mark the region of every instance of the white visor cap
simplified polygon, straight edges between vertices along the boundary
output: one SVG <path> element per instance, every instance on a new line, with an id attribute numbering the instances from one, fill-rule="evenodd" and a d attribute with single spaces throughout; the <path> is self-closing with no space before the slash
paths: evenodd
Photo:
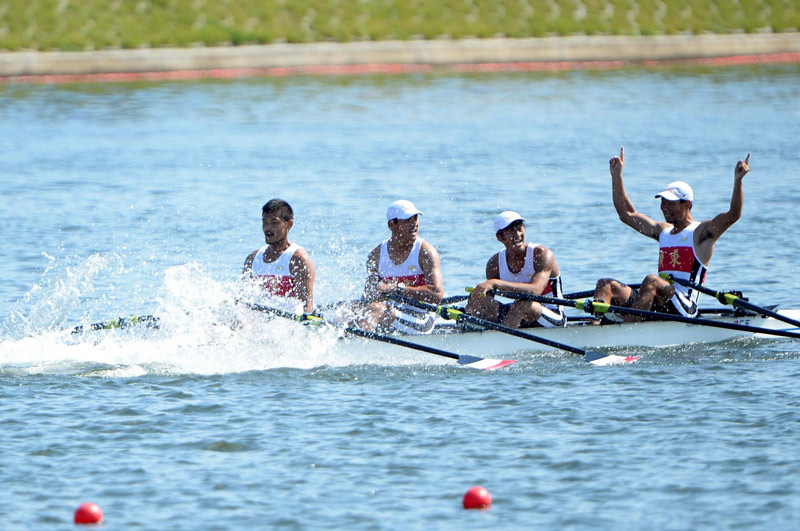
<path id="1" fill-rule="evenodd" d="M 398 200 L 392 203 L 391 203 L 387 210 L 387 220 L 391 221 L 394 219 L 406 220 L 416 215 L 422 215 L 423 213 L 415 207 L 415 206 L 411 201 L 405 200 Z"/>
<path id="2" fill-rule="evenodd" d="M 693 190 L 688 184 L 682 181 L 675 181 L 668 184 L 665 190 L 655 195 L 655 198 L 662 198 L 668 201 L 693 201 Z"/>
<path id="3" fill-rule="evenodd" d="M 495 232 L 498 232 L 506 228 L 510 225 L 517 221 L 527 222 L 519 213 L 512 211 L 504 211 L 498 215 L 495 219 L 494 224 Z"/>

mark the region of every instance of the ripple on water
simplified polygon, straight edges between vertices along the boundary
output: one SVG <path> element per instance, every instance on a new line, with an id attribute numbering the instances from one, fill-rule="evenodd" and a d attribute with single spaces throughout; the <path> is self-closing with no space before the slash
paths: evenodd
<path id="1" fill-rule="evenodd" d="M 384 205 L 402 195 L 424 210 L 421 231 L 440 250 L 446 294 L 458 294 L 483 276 L 487 258 L 499 248 L 490 221 L 500 209 L 516 209 L 529 219 L 528 236 L 555 251 L 567 291 L 588 289 L 600 274 L 637 282 L 654 267 L 653 243 L 618 223 L 611 206 L 606 160 L 626 144 L 626 188 L 640 212 L 660 215 L 652 196 L 665 168 L 680 168 L 698 196 L 693 211 L 702 219 L 727 209 L 734 161 L 752 149 L 743 218 L 720 239 L 712 264 L 713 288 L 744 290 L 755 301 L 793 307 L 796 254 L 785 235 L 798 233 L 798 217 L 781 215 L 800 201 L 790 168 L 799 167 L 797 99 L 797 66 L 711 70 L 637 70 L 568 73 L 227 80 L 215 82 L 15 88 L 1 103 L 0 146 L 4 154 L 2 226 L 4 267 L 0 269 L 0 401 L 4 524 L 11 528 L 70 526 L 74 507 L 90 498 L 101 505 L 111 526 L 130 528 L 480 528 L 793 529 L 797 519 L 800 348 L 796 342 L 755 339 L 669 349 L 614 349 L 612 353 L 641 355 L 639 363 L 622 367 L 592 367 L 570 353 L 517 351 L 515 365 L 497 372 L 470 371 L 448 360 L 415 352 L 392 355 L 376 347 L 349 357 L 324 341 L 309 343 L 285 327 L 253 325 L 249 334 L 216 325 L 243 316 L 223 303 L 236 298 L 241 261 L 263 240 L 257 216 L 266 197 L 283 194 L 296 207 L 293 233 L 317 263 L 319 304 L 360 297 L 368 251 L 387 235 Z M 128 314 L 165 316 L 168 327 L 63 337 L 70 327 Z M 490 488 L 495 506 L 488 512 L 463 511 L 460 496 L 475 483 Z M 741 267 L 756 255 L 762 268 Z"/>

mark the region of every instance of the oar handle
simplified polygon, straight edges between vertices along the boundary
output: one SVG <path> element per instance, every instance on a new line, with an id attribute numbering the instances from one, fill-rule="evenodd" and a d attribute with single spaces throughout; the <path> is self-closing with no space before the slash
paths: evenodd
<path id="1" fill-rule="evenodd" d="M 594 300 L 581 298 L 575 300 L 523 293 L 498 290 L 494 294 L 502 297 L 521 300 L 528 300 L 541 303 L 562 306 L 572 307 L 590 313 L 606 313 L 608 305 Z"/>
<path id="2" fill-rule="evenodd" d="M 564 294 L 563 299 L 573 300 L 580 299 L 584 299 L 588 297 L 593 297 L 595 293 L 595 290 L 586 290 L 582 291 Z M 630 287 L 634 289 L 638 289 L 641 287 L 641 283 L 635 283 L 633 284 L 626 284 Z M 465 291 L 472 293 L 475 289 L 472 287 L 466 287 Z M 513 297 L 509 297 L 506 295 L 500 295 L 509 298 L 515 298 Z M 566 306 L 570 306 L 570 304 L 562 304 Z M 508 293 L 503 291 L 497 293 Z"/>
<path id="3" fill-rule="evenodd" d="M 578 292 L 563 294 L 563 298 L 568 299 L 581 299 L 589 297 L 594 297 L 596 290 L 592 289 Z M 638 289 L 641 287 L 641 283 L 634 283 L 626 285 L 633 289 Z"/>
<path id="4" fill-rule="evenodd" d="M 235 302 L 242 304 L 252 310 L 275 315 L 288 319 L 309 324 L 321 325 L 325 323 L 325 321 L 322 317 L 312 313 L 302 313 L 298 314 L 252 302 L 238 300 Z"/>
<path id="5" fill-rule="evenodd" d="M 577 299 L 556 298 L 548 296 L 529 294 L 530 293 L 513 292 L 501 290 L 496 290 L 494 294 L 502 297 L 520 300 L 528 300 L 541 303 L 575 308 L 591 314 L 608 312 L 609 305 L 592 299 L 581 298 Z"/>
<path id="6" fill-rule="evenodd" d="M 442 306 L 453 304 L 458 302 L 462 302 L 469 299 L 469 295 L 456 295 L 454 296 L 444 297 L 441 302 Z"/>

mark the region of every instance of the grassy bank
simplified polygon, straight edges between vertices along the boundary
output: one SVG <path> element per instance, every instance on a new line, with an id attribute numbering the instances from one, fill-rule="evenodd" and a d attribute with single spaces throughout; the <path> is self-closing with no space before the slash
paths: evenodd
<path id="1" fill-rule="evenodd" d="M 368 40 L 507 37 L 516 38 L 579 34 L 594 35 L 637 35 L 775 32 L 800 31 L 800 3 L 796 0 L 327 0 L 260 0 L 256 2 L 233 0 L 7 0 L 0 3 L 0 50 L 54 50 L 71 51 L 125 48 L 206 46 Z"/>

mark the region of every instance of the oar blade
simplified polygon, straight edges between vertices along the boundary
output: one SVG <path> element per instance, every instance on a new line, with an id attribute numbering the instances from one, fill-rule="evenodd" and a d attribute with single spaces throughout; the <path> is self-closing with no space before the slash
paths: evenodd
<path id="1" fill-rule="evenodd" d="M 493 370 L 502 368 L 510 365 L 516 362 L 516 360 L 501 360 L 488 358 L 484 358 L 468 355 L 459 355 L 458 360 L 459 364 L 472 368 L 483 370 Z"/>
<path id="2" fill-rule="evenodd" d="M 597 351 L 585 351 L 584 360 L 595 366 L 604 366 L 624 364 L 633 363 L 639 360 L 640 356 L 623 356 L 607 354 Z"/>

